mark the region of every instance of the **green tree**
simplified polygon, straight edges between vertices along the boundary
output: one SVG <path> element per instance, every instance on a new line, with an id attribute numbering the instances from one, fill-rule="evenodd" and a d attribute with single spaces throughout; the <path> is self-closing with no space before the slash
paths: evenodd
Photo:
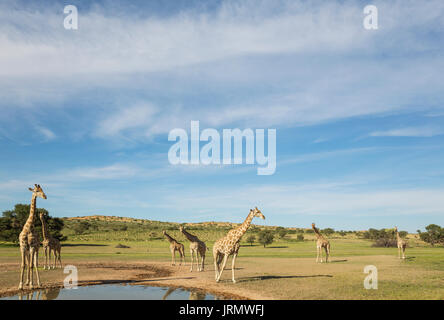
<path id="1" fill-rule="evenodd" d="M 422 232 L 418 229 L 420 238 L 422 241 L 429 243 L 433 246 L 436 244 L 440 244 L 438 243 L 444 244 L 444 228 L 443 228 L 438 225 L 434 224 L 430 224 L 425 228 L 427 232 Z"/>
<path id="2" fill-rule="evenodd" d="M 283 239 L 287 234 L 287 230 L 286 229 L 282 227 L 278 227 L 277 229 L 276 227 L 276 232 L 279 237 L 279 238 Z"/>
<path id="3" fill-rule="evenodd" d="M 81 221 L 77 223 L 76 223 L 73 228 L 76 235 L 80 235 L 85 233 L 89 230 L 90 226 L 90 224 L 86 221 Z"/>
<path id="4" fill-rule="evenodd" d="M 247 243 L 251 243 L 250 244 L 251 247 L 256 240 L 256 237 L 253 235 L 249 235 L 246 240 Z"/>
<path id="5" fill-rule="evenodd" d="M 4 211 L 0 220 L 0 240 L 18 243 L 18 238 L 21 231 L 28 218 L 30 210 L 30 205 L 22 204 L 16 204 L 13 210 Z M 35 229 L 42 239 L 41 222 L 38 215 L 42 212 L 45 214 L 49 232 L 54 237 L 62 241 L 67 239 L 61 234 L 64 224 L 62 219 L 51 217 L 46 209 L 41 208 L 37 208 L 34 219 Z"/>
<path id="6" fill-rule="evenodd" d="M 328 228 L 324 229 L 320 232 L 326 235 L 327 236 L 328 236 L 334 233 L 335 232 L 333 228 Z"/>
<path id="7" fill-rule="evenodd" d="M 267 230 L 262 230 L 264 231 L 259 232 L 258 237 L 258 242 L 264 246 L 264 248 L 268 245 L 272 243 L 274 240 L 274 236 L 272 232 Z"/>

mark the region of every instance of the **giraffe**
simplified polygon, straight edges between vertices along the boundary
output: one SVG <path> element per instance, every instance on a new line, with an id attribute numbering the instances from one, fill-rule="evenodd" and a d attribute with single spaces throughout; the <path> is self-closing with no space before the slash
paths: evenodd
<path id="1" fill-rule="evenodd" d="M 235 270 L 235 262 L 240 246 L 240 240 L 245 233 L 248 229 L 250 225 L 253 218 L 258 217 L 265 219 L 265 217 L 259 209 L 256 206 L 255 209 L 251 209 L 247 217 L 243 223 L 239 226 L 229 231 L 227 235 L 214 243 L 213 250 L 213 255 L 215 270 L 215 278 L 216 282 L 219 282 L 222 273 L 225 267 L 227 260 L 230 255 L 233 255 L 232 262 L 232 279 L 233 283 L 237 283 L 234 276 Z M 220 267 L 222 261 L 222 265 L 220 269 Z"/>
<path id="2" fill-rule="evenodd" d="M 191 234 L 186 231 L 183 226 L 178 227 L 180 230 L 190 242 L 191 265 L 191 267 L 190 271 L 192 272 L 193 270 L 194 255 L 196 256 L 196 260 L 197 270 L 200 271 L 204 271 L 204 264 L 206 252 L 207 248 L 204 242 L 199 239 L 198 237 Z M 201 262 L 199 265 L 199 254 L 201 258 Z"/>
<path id="3" fill-rule="evenodd" d="M 184 245 L 180 243 L 173 238 L 164 231 L 163 230 L 163 234 L 170 243 L 170 249 L 172 256 L 172 264 L 174 267 L 175 263 L 175 255 L 176 251 L 178 251 L 181 259 L 179 265 L 182 265 L 182 259 L 185 265 L 185 256 Z"/>
<path id="4" fill-rule="evenodd" d="M 394 230 L 396 234 L 397 239 L 398 255 L 399 259 L 401 259 L 401 251 L 402 253 L 402 259 L 405 259 L 405 251 L 407 244 L 407 242 L 400 237 L 397 227 L 395 226 Z"/>
<path id="5" fill-rule="evenodd" d="M 41 286 L 38 268 L 38 254 L 40 246 L 40 242 L 39 237 L 34 228 L 34 219 L 36 208 L 36 201 L 37 197 L 48 199 L 40 186 L 36 184 L 34 188 L 28 188 L 32 192 L 32 196 L 29 216 L 19 236 L 21 258 L 20 277 L 19 290 L 23 289 L 23 284 L 25 268 L 27 267 L 27 281 L 26 283 L 32 290 L 34 285 L 33 270 L 34 268 L 37 279 L 37 286 Z"/>
<path id="6" fill-rule="evenodd" d="M 48 228 L 46 220 L 45 214 L 42 210 L 39 215 L 42 225 L 43 242 L 43 246 L 45 257 L 44 271 L 47 267 L 49 271 L 51 268 L 51 250 L 54 254 L 54 262 L 53 269 L 57 268 L 57 260 L 59 263 L 60 268 L 62 268 L 61 257 L 61 248 L 60 241 L 49 234 Z"/>
<path id="7" fill-rule="evenodd" d="M 328 240 L 322 235 L 320 234 L 319 229 L 316 228 L 314 223 L 312 223 L 312 227 L 314 231 L 317 238 L 317 245 L 316 243 L 317 249 L 317 257 L 316 262 L 318 262 L 320 255 L 321 261 L 320 261 L 322 264 L 322 248 L 324 248 L 326 253 L 326 262 L 327 264 L 330 253 L 330 244 Z"/>

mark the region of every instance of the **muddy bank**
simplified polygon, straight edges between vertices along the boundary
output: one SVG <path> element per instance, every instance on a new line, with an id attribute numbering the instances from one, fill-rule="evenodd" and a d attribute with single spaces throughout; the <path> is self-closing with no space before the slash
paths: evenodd
<path id="1" fill-rule="evenodd" d="M 78 271 L 78 286 L 86 286 L 112 284 L 141 285 L 199 290 L 219 297 L 225 299 L 263 299 L 264 297 L 251 292 L 246 292 L 232 285 L 228 286 L 222 283 L 216 284 L 212 275 L 214 271 L 210 270 L 203 272 L 189 272 L 188 266 L 176 267 L 169 266 L 165 263 L 123 262 L 77 262 L 74 264 Z M 12 263 L 2 265 L 0 273 L 0 297 L 4 297 L 30 293 L 34 291 L 27 288 L 19 291 L 17 287 L 19 278 L 19 265 Z M 67 275 L 60 269 L 47 271 L 43 269 L 39 271 L 42 283 L 41 287 L 35 289 L 63 288 L 63 281 Z"/>

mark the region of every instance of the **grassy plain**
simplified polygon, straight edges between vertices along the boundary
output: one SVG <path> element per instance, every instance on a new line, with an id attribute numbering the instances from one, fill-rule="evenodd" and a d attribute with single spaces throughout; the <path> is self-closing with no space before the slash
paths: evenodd
<path id="1" fill-rule="evenodd" d="M 227 265 L 220 283 L 216 284 L 214 280 L 214 270 L 211 250 L 207 252 L 206 271 L 201 273 L 189 272 L 189 267 L 170 266 L 171 259 L 168 242 L 158 236 L 161 228 L 142 230 L 139 234 L 132 225 L 124 230 L 112 230 L 105 232 L 100 228 L 94 232 L 78 235 L 70 234 L 70 230 L 66 230 L 70 240 L 63 243 L 62 258 L 65 264 L 79 265 L 83 279 L 100 279 L 104 281 L 116 279 L 143 280 L 146 270 L 141 269 L 137 273 L 137 266 L 154 266 L 169 271 L 150 280 L 152 284 L 191 287 L 205 289 L 211 292 L 221 292 L 246 298 L 287 299 L 444 299 L 444 248 L 427 246 L 410 234 L 406 260 L 397 259 L 397 249 L 372 247 L 371 241 L 360 239 L 353 234 L 341 236 L 335 234 L 330 237 L 332 249 L 331 263 L 315 263 L 315 238 L 308 233 L 303 241 L 295 241 L 296 234 L 291 234 L 274 242 L 265 248 L 257 243 L 253 245 L 243 242 L 236 265 L 236 284 L 231 283 L 231 260 Z M 12 290 L 18 283 L 19 249 L 11 244 L 0 244 L 0 286 Z M 217 227 L 213 225 L 196 227 L 192 232 L 205 240 L 210 248 L 218 237 L 224 234 L 228 226 Z M 368 265 L 375 265 L 378 271 L 378 290 L 368 290 L 364 288 L 363 283 L 365 277 L 364 268 Z M 64 275 L 61 270 L 49 271 L 42 271 L 42 281 L 49 283 L 62 283 Z M 170 226 L 169 233 L 186 246 L 187 265 L 190 261 L 189 245 L 185 238 Z M 124 244 L 130 248 L 115 248 L 119 244 Z M 122 265 L 127 266 L 127 271 Z"/>

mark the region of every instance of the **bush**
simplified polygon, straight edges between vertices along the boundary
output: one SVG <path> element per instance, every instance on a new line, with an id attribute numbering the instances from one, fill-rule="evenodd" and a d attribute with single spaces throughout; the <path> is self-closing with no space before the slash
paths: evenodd
<path id="1" fill-rule="evenodd" d="M 21 231 L 29 216 L 30 209 L 30 205 L 22 204 L 16 204 L 13 210 L 8 210 L 3 212 L 2 217 L 0 217 L 0 241 L 5 241 L 18 243 L 18 238 Z M 45 214 L 49 232 L 53 237 L 63 241 L 67 238 L 60 233 L 64 226 L 64 223 L 62 219 L 49 216 L 49 212 L 45 209 L 41 208 L 36 208 L 34 224 L 36 232 L 41 235 L 41 223 L 39 215 L 42 211 Z"/>
<path id="2" fill-rule="evenodd" d="M 89 230 L 90 226 L 90 224 L 88 222 L 84 221 L 80 221 L 80 222 L 75 224 L 73 228 L 74 232 L 76 235 L 80 235 L 85 233 Z"/>
<path id="3" fill-rule="evenodd" d="M 250 243 L 250 246 L 255 242 L 256 238 L 254 235 L 249 235 L 246 240 L 247 243 Z"/>
<path id="4" fill-rule="evenodd" d="M 396 239 L 380 238 L 381 239 L 376 239 L 374 243 L 373 242 L 372 247 L 397 247 L 397 241 Z"/>
<path id="5" fill-rule="evenodd" d="M 258 236 L 258 242 L 264 246 L 264 248 L 268 245 L 272 243 L 274 240 L 274 236 L 272 232 L 267 230 L 263 230 L 265 231 L 261 231 Z"/>
<path id="6" fill-rule="evenodd" d="M 327 236 L 328 236 L 334 233 L 335 232 L 334 229 L 330 228 L 325 228 L 327 229 L 324 229 L 320 232 L 326 235 Z"/>
<path id="7" fill-rule="evenodd" d="M 369 230 L 364 232 L 363 237 L 363 238 L 371 240 L 374 242 L 372 246 L 377 247 L 397 247 L 397 241 L 395 232 L 392 230 L 381 229 L 379 230 L 371 228 Z M 400 231 L 399 234 L 403 234 L 407 235 L 407 232 L 403 231 Z"/>
<path id="8" fill-rule="evenodd" d="M 297 241 L 303 241 L 304 240 L 304 236 L 302 234 L 298 234 L 297 237 Z"/>
<path id="9" fill-rule="evenodd" d="M 434 224 L 431 224 L 426 227 L 426 232 L 422 232 L 418 229 L 418 233 L 421 240 L 430 244 L 433 246 L 436 244 L 444 244 L 444 228 L 442 228 L 438 225 Z"/>

